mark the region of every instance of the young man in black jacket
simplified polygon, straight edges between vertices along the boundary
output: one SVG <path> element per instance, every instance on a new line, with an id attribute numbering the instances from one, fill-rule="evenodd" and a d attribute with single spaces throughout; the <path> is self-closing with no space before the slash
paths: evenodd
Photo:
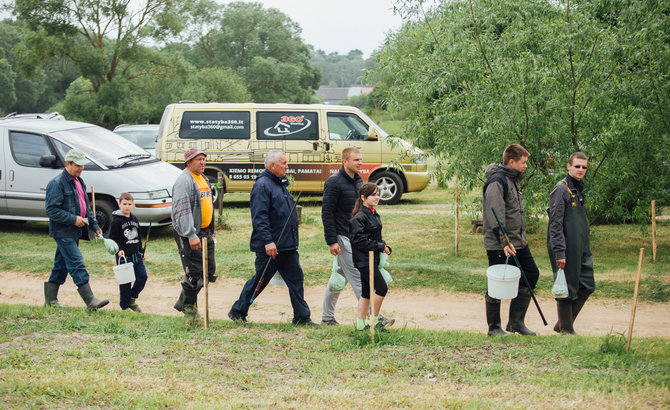
<path id="1" fill-rule="evenodd" d="M 321 213 L 325 239 L 331 254 L 337 257 L 338 273 L 344 277 L 346 282 L 350 283 L 356 297 L 360 299 L 362 286 L 359 273 L 352 260 L 352 250 L 350 240 L 349 223 L 362 181 L 359 173 L 362 163 L 362 155 L 359 149 L 355 147 L 348 147 L 342 150 L 342 167 L 325 182 Z M 323 303 L 322 324 L 331 325 L 338 325 L 334 312 L 340 293 L 331 293 L 326 285 Z M 396 320 L 382 317 L 382 325 L 391 326 Z"/>

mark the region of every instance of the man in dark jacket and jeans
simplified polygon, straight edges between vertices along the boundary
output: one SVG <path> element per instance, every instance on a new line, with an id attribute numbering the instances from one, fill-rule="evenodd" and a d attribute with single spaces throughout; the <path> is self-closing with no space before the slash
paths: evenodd
<path id="1" fill-rule="evenodd" d="M 59 287 L 66 281 L 68 272 L 78 288 L 78 292 L 90 310 L 95 310 L 104 307 L 110 302 L 106 299 L 99 299 L 94 296 L 89 284 L 89 275 L 84 264 L 83 257 L 78 247 L 80 238 L 90 240 L 89 227 L 98 235 L 102 235 L 102 231 L 99 227 L 92 211 L 86 191 L 86 186 L 80 176 L 88 160 L 83 152 L 77 149 L 72 149 L 65 155 L 65 169 L 48 183 L 46 190 L 46 200 L 45 204 L 46 212 L 49 218 L 49 235 L 55 239 L 57 246 L 53 268 L 48 281 L 44 283 L 45 301 L 46 306 L 62 307 L 57 298 Z"/>
<path id="2" fill-rule="evenodd" d="M 534 289 L 539 278 L 539 271 L 530 250 L 526 237 L 526 224 L 520 182 L 527 167 L 529 152 L 518 144 L 510 144 L 503 152 L 503 164 L 490 164 L 484 172 L 487 179 L 483 194 L 483 210 L 484 244 L 489 262 L 489 266 L 496 264 L 515 264 L 511 256 L 516 255 L 523 271 L 532 289 Z M 509 311 L 509 321 L 505 330 L 525 335 L 536 335 L 526 327 L 524 321 L 531 297 L 531 291 L 522 279 L 519 283 L 518 296 L 511 301 Z M 501 327 L 500 308 L 500 300 L 490 297 L 486 292 L 485 301 L 489 336 L 506 334 Z M 491 208 L 494 209 L 507 233 L 512 246 L 508 246 Z"/>
<path id="3" fill-rule="evenodd" d="M 337 257 L 338 273 L 345 278 L 345 283 L 349 282 L 357 299 L 360 299 L 362 287 L 359 273 L 352 260 L 352 250 L 350 240 L 349 223 L 354 205 L 358 197 L 358 190 L 363 183 L 359 173 L 362 163 L 362 156 L 360 150 L 355 147 L 348 147 L 342 150 L 342 167 L 325 182 L 321 213 L 325 239 L 331 254 Z M 322 324 L 331 325 L 339 325 L 334 316 L 335 307 L 339 297 L 339 293 L 331 293 L 326 285 L 323 303 Z M 382 317 L 380 320 L 384 326 L 391 326 L 396 320 Z"/>
<path id="4" fill-rule="evenodd" d="M 582 152 L 575 152 L 569 158 L 567 167 L 568 175 L 556 184 L 550 195 L 549 210 L 549 223 L 547 243 L 549 255 L 555 277 L 558 269 L 564 269 L 569 292 L 568 298 L 562 299 L 556 299 L 558 315 L 558 321 L 554 327 L 554 331 L 564 333 L 575 334 L 573 326 L 574 321 L 590 295 L 595 289 L 592 254 L 590 249 L 589 228 L 589 223 L 584 206 L 584 185 L 582 180 L 586 173 L 589 159 Z"/>
<path id="5" fill-rule="evenodd" d="M 265 169 L 257 178 L 250 195 L 250 205 L 253 229 L 250 242 L 250 250 L 256 253 L 255 266 L 256 273 L 244 286 L 238 299 L 233 305 L 228 314 L 231 320 L 245 322 L 252 298 L 266 266 L 265 275 L 259 289 L 257 297 L 267 285 L 274 272 L 278 271 L 288 288 L 294 315 L 292 324 L 301 324 L 316 325 L 311 320 L 309 307 L 304 299 L 303 274 L 299 261 L 298 246 L 299 242 L 298 231 L 298 220 L 294 210 L 294 199 L 287 189 L 288 181 L 285 177 L 288 164 L 285 154 L 278 150 L 270 150 L 265 159 Z M 280 241 L 279 235 L 288 218 L 288 224 Z"/>

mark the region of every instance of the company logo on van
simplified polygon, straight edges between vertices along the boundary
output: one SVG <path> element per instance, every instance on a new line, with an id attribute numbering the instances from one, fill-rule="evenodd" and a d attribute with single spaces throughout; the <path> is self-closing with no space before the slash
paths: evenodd
<path id="1" fill-rule="evenodd" d="M 272 137 L 285 137 L 285 136 L 298 133 L 308 128 L 311 124 L 310 120 L 301 115 L 302 116 L 282 116 L 278 122 L 273 127 L 269 127 L 263 131 L 265 136 Z M 295 127 L 300 127 L 296 129 Z"/>

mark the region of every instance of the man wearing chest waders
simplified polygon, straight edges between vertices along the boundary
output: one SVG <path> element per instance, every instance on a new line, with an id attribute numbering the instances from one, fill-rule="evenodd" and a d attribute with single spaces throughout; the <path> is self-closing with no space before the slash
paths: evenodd
<path id="1" fill-rule="evenodd" d="M 554 327 L 554 331 L 562 333 L 575 334 L 573 324 L 575 319 L 590 295 L 595 289 L 592 254 L 590 249 L 589 230 L 589 223 L 584 206 L 584 185 L 582 180 L 587 171 L 588 159 L 586 155 L 580 152 L 575 152 L 570 156 L 567 167 L 568 175 L 556 184 L 550 195 L 549 208 L 549 224 L 547 238 L 547 245 L 553 272 L 555 278 L 559 268 L 564 270 L 569 292 L 568 298 L 556 299 L 558 315 L 558 321 Z"/>

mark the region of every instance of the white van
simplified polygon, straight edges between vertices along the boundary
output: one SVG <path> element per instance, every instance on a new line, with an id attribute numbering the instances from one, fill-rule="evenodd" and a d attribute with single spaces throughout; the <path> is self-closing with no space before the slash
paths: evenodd
<path id="1" fill-rule="evenodd" d="M 45 196 L 47 183 L 64 169 L 64 155 L 73 147 L 83 151 L 91 162 L 85 166 L 82 176 L 87 186 L 89 197 L 93 188 L 95 192 L 96 218 L 106 236 L 109 231 L 113 210 L 118 209 L 117 200 L 121 192 L 130 192 L 135 198 L 135 207 L 133 211 L 142 226 L 158 226 L 171 224 L 171 193 L 174 182 L 181 171 L 176 167 L 154 158 L 141 148 L 118 135 L 101 127 L 85 123 L 71 121 L 50 119 L 0 118 L 0 142 L 2 149 L 0 156 L 0 219 L 48 221 L 45 209 Z"/>
<path id="2" fill-rule="evenodd" d="M 216 181 L 219 173 L 223 175 L 225 192 L 250 192 L 256 175 L 264 169 L 264 157 L 269 150 L 278 149 L 286 153 L 289 163 L 288 173 L 294 180 L 293 191 L 322 192 L 325 180 L 341 167 L 341 151 L 346 147 L 355 146 L 361 150 L 364 163 L 360 173 L 363 180 L 376 182 L 381 188 L 382 203 L 397 203 L 404 192 L 422 191 L 427 185 L 429 177 L 424 153 L 402 139 L 391 137 L 355 106 L 322 105 L 235 103 L 179 103 L 166 106 L 160 125 L 156 145 L 157 157 L 184 168 L 183 154 L 188 147 L 197 146 L 207 154 L 207 169 L 205 173 L 211 181 Z"/>

